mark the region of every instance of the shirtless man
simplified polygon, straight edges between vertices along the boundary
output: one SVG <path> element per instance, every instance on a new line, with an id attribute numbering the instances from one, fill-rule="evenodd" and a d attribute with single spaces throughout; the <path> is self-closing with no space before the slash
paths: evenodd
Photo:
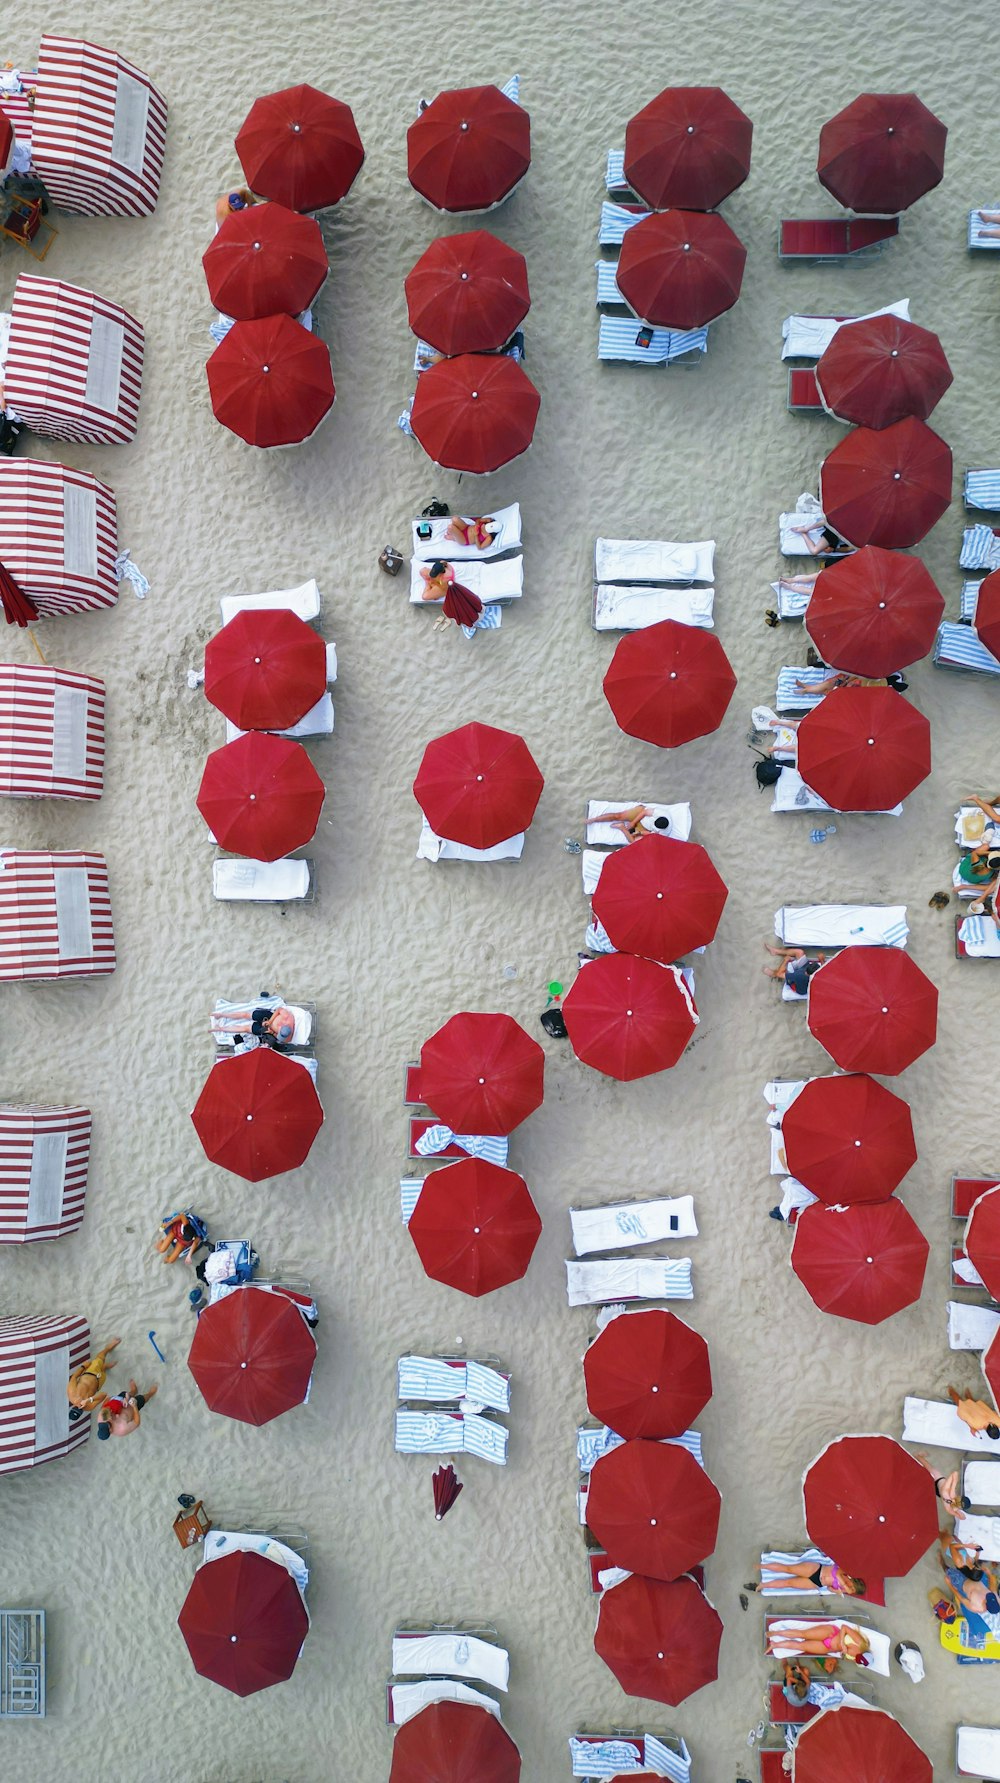
<path id="1" fill-rule="evenodd" d="M 129 1381 L 127 1393 L 121 1397 L 107 1398 L 99 1413 L 97 1435 L 99 1439 L 106 1440 L 111 1436 L 122 1437 L 133 1433 L 140 1425 L 140 1411 L 159 1389 L 155 1383 L 143 1395 L 138 1392 L 137 1384 L 134 1379 Z"/>
<path id="2" fill-rule="evenodd" d="M 669 828 L 669 820 L 664 817 L 653 817 L 654 808 L 644 805 L 636 805 L 623 810 L 607 813 L 587 820 L 586 827 L 590 828 L 604 823 L 620 830 L 628 843 L 633 843 L 652 833 L 665 833 Z M 652 824 L 648 827 L 644 821 L 652 817 Z"/>
<path id="3" fill-rule="evenodd" d="M 995 1408 L 984 1401 L 975 1399 L 968 1392 L 961 1393 L 949 1384 L 948 1393 L 954 1404 L 958 1415 L 973 1436 L 985 1435 L 992 1440 L 1000 1440 L 1000 1415 Z"/>
<path id="4" fill-rule="evenodd" d="M 970 1508 L 971 1500 L 959 1495 L 959 1474 L 957 1469 L 946 1475 L 931 1462 L 926 1454 L 922 1452 L 917 1454 L 917 1459 L 931 1475 L 934 1481 L 936 1495 L 945 1509 L 953 1518 L 957 1518 Z"/>

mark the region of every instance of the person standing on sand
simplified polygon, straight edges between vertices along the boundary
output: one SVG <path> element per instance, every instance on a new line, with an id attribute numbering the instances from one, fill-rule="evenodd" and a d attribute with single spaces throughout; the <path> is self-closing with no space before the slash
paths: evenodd
<path id="1" fill-rule="evenodd" d="M 72 1406 L 81 1411 L 93 1411 L 103 1404 L 105 1396 L 103 1392 L 108 1368 L 115 1365 L 107 1360 L 111 1351 L 119 1345 L 121 1339 L 116 1336 L 69 1378 L 67 1396 Z"/>
<path id="2" fill-rule="evenodd" d="M 129 1381 L 127 1393 L 123 1397 L 107 1398 L 99 1414 L 97 1433 L 99 1439 L 106 1440 L 113 1436 L 120 1437 L 132 1434 L 140 1425 L 140 1411 L 159 1389 L 157 1383 L 150 1387 L 145 1394 L 140 1394 L 134 1379 Z"/>
<path id="3" fill-rule="evenodd" d="M 961 1394 L 950 1384 L 947 1391 L 954 1404 L 959 1417 L 974 1436 L 984 1435 L 993 1440 L 1000 1440 L 1000 1424 L 996 1421 L 1000 1415 L 995 1408 L 984 1401 L 975 1399 L 967 1392 Z"/>

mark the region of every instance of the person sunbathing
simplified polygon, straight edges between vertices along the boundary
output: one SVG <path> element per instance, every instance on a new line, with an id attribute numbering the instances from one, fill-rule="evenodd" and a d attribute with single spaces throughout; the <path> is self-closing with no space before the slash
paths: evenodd
<path id="1" fill-rule="evenodd" d="M 929 1473 L 934 1481 L 936 1494 L 945 1509 L 952 1517 L 957 1518 L 971 1507 L 971 1500 L 959 1494 L 959 1474 L 957 1469 L 946 1475 L 931 1462 L 925 1453 L 918 1453 L 916 1457 Z"/>
<path id="2" fill-rule="evenodd" d="M 794 684 L 797 690 L 820 696 L 842 688 L 888 686 L 901 693 L 906 691 L 908 684 L 899 672 L 883 677 L 867 677 L 846 672 L 831 670 L 821 682 L 797 679 Z"/>
<path id="3" fill-rule="evenodd" d="M 844 555 L 853 552 L 856 548 L 840 537 L 820 518 L 805 524 L 791 527 L 790 531 L 804 538 L 809 554 L 815 557 L 830 555 Z"/>
<path id="4" fill-rule="evenodd" d="M 235 1035 L 250 1034 L 263 1040 L 287 1046 L 293 1039 L 295 1030 L 295 1016 L 289 1008 L 280 1005 L 272 1011 L 265 1006 L 254 1008 L 247 1018 L 223 1014 L 213 1015 L 212 1030 L 217 1034 Z"/>
<path id="5" fill-rule="evenodd" d="M 67 1396 L 71 1405 L 82 1411 L 93 1411 L 104 1403 L 105 1396 L 103 1390 L 108 1369 L 114 1365 L 114 1360 L 109 1361 L 110 1352 L 120 1344 L 121 1339 L 117 1336 L 70 1376 L 67 1389 Z"/>
<path id="6" fill-rule="evenodd" d="M 797 759 L 797 730 L 801 721 L 797 718 L 782 718 L 770 727 L 774 733 L 772 740 L 753 745 L 761 755 L 766 758 L 794 764 Z"/>
<path id="7" fill-rule="evenodd" d="M 446 539 L 464 546 L 474 546 L 479 549 L 487 549 L 493 542 L 499 529 L 492 515 L 471 518 L 467 521 L 458 516 L 450 517 L 445 532 Z"/>
<path id="8" fill-rule="evenodd" d="M 989 238 L 1000 237 L 1000 212 L 979 210 L 977 214 L 980 221 L 984 226 L 977 232 L 980 236 Z"/>
<path id="9" fill-rule="evenodd" d="M 811 1592 L 816 1590 L 853 1597 L 864 1596 L 866 1582 L 841 1570 L 835 1563 L 821 1564 L 805 1560 L 793 1563 L 770 1561 L 761 1566 L 761 1582 L 744 1587 L 758 1593 L 776 1590 L 792 1592 L 798 1591 Z M 769 1578 L 764 1578 L 765 1570 Z"/>
<path id="10" fill-rule="evenodd" d="M 954 1404 L 958 1415 L 973 1436 L 985 1435 L 989 1440 L 1000 1441 L 1000 1425 L 997 1421 L 999 1415 L 996 1408 L 984 1401 L 975 1399 L 967 1392 L 961 1393 L 949 1384 L 947 1391 Z"/>
<path id="11" fill-rule="evenodd" d="M 654 807 L 636 805 L 626 809 L 586 819 L 586 829 L 603 824 L 619 829 L 628 843 L 634 843 L 653 832 L 664 833 L 669 829 L 669 819 L 663 816 L 654 816 Z M 652 818 L 652 826 L 647 826 L 645 820 Z"/>
<path id="12" fill-rule="evenodd" d="M 198 1251 L 206 1241 L 207 1229 L 204 1222 L 187 1210 L 167 1216 L 160 1222 L 160 1235 L 156 1241 L 156 1248 L 165 1264 L 172 1264 L 181 1259 L 188 1265 L 192 1264 Z"/>
<path id="13" fill-rule="evenodd" d="M 817 1623 L 804 1628 L 773 1626 L 767 1632 L 767 1652 L 783 1657 L 790 1649 L 804 1657 L 817 1657 L 824 1660 L 824 1669 L 833 1670 L 839 1657 L 860 1665 L 867 1665 L 865 1657 L 870 1647 L 869 1638 L 853 1624 Z"/>
<path id="14" fill-rule="evenodd" d="M 765 941 L 764 948 L 778 960 L 779 964 L 773 967 L 766 966 L 762 968 L 763 974 L 775 980 L 782 980 L 800 995 L 807 991 L 809 979 L 826 960 L 826 955 L 821 953 L 815 959 L 809 958 L 801 947 L 776 947 Z"/>

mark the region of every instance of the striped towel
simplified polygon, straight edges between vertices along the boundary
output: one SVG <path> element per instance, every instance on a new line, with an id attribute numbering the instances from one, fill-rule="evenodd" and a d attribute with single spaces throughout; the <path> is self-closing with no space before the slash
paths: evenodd
<path id="1" fill-rule="evenodd" d="M 520 104 L 520 79 L 519 74 L 515 73 L 508 80 L 499 90 L 516 104 Z"/>
<path id="2" fill-rule="evenodd" d="M 475 1414 L 425 1412 L 399 1409 L 396 1413 L 394 1450 L 399 1453 L 452 1454 L 467 1452 L 499 1465 L 505 1465 L 509 1433 L 505 1426 Z"/>
<path id="3" fill-rule="evenodd" d="M 594 1427 L 584 1426 L 577 1429 L 577 1457 L 580 1471 L 588 1474 L 603 1455 L 620 1446 L 625 1440 L 606 1426 Z M 688 1450 L 699 1464 L 703 1466 L 702 1443 L 700 1432 L 691 1430 L 668 1441 Z"/>
<path id="4" fill-rule="evenodd" d="M 673 362 L 687 355 L 707 352 L 708 326 L 686 331 L 652 328 L 650 345 L 643 347 L 637 343 L 637 335 L 642 325 L 633 317 L 601 315 L 599 329 L 598 358 L 606 362 L 625 362 L 635 364 L 660 365 Z"/>
<path id="5" fill-rule="evenodd" d="M 904 919 L 894 924 L 890 924 L 886 929 L 883 938 L 883 945 L 897 947 L 905 947 L 910 928 Z"/>
<path id="6" fill-rule="evenodd" d="M 803 681 L 814 687 L 828 678 L 830 671 L 827 667 L 811 667 L 783 666 L 779 671 L 776 690 L 775 705 L 778 712 L 808 710 L 818 705 L 824 696 L 798 687 L 795 683 Z"/>
<path id="7" fill-rule="evenodd" d="M 500 1412 L 510 1412 L 510 1377 L 500 1373 L 486 1364 L 471 1358 L 467 1363 L 466 1398 Z"/>
<path id="8" fill-rule="evenodd" d="M 422 1157 L 438 1154 L 454 1143 L 470 1156 L 480 1158 L 501 1166 L 506 1164 L 508 1153 L 508 1139 L 503 1136 L 477 1136 L 455 1134 L 445 1123 L 438 1123 L 428 1128 L 416 1142 L 414 1149 Z"/>
<path id="9" fill-rule="evenodd" d="M 415 1207 L 423 1184 L 423 1178 L 417 1177 L 407 1177 L 400 1180 L 401 1219 L 404 1225 L 408 1225 L 410 1218 Z"/>
<path id="10" fill-rule="evenodd" d="M 966 471 L 964 485 L 965 502 L 968 506 L 992 512 L 1000 512 L 1000 470 L 986 469 L 971 469 Z"/>
<path id="11" fill-rule="evenodd" d="M 569 1742 L 573 1777 L 597 1779 L 628 1775 L 632 1773 L 669 1779 L 671 1783 L 691 1783 L 691 1758 L 685 1742 L 680 1740 L 681 1752 L 676 1752 L 655 1735 L 647 1734 L 634 1739 L 613 1735 L 601 1738 L 599 1744 L 588 1738 L 571 1736 Z"/>
<path id="12" fill-rule="evenodd" d="M 624 173 L 624 150 L 612 150 L 608 151 L 606 166 L 606 186 L 609 192 L 619 191 L 628 189 Z"/>
<path id="13" fill-rule="evenodd" d="M 962 547 L 959 560 L 960 567 L 964 569 L 984 569 L 990 571 L 1000 567 L 1000 540 L 989 525 L 983 522 L 964 529 Z"/>
<path id="14" fill-rule="evenodd" d="M 945 621 L 939 627 L 932 655 L 933 665 L 947 668 L 962 669 L 995 676 L 1000 673 L 1000 663 L 985 646 L 971 627 Z"/>
<path id="15" fill-rule="evenodd" d="M 620 307 L 626 303 L 617 285 L 618 261 L 600 260 L 594 264 L 597 275 L 596 305 L 600 306 L 606 304 Z"/>
<path id="16" fill-rule="evenodd" d="M 586 1262 L 568 1260 L 566 1264 L 568 1304 L 572 1306 L 602 1304 L 615 1301 L 634 1300 L 694 1299 L 690 1258 L 670 1259 L 647 1259 L 623 1258 Z"/>
<path id="17" fill-rule="evenodd" d="M 506 1465 L 509 1434 L 507 1427 L 487 1418 L 468 1413 L 463 1420 L 465 1437 L 464 1448 L 466 1452 L 497 1465 Z"/>
<path id="18" fill-rule="evenodd" d="M 495 602 L 484 604 L 481 614 L 472 626 L 461 625 L 461 629 L 465 637 L 471 641 L 481 631 L 500 629 L 502 621 L 502 610 L 499 604 Z"/>
<path id="19" fill-rule="evenodd" d="M 598 240 L 601 246 L 615 246 L 620 245 L 628 228 L 640 220 L 642 216 L 648 212 L 634 212 L 614 203 L 604 202 L 601 207 L 601 211 Z"/>
<path id="20" fill-rule="evenodd" d="M 974 619 L 978 598 L 980 580 L 965 580 L 962 585 L 960 595 L 960 613 L 963 618 Z"/>
<path id="21" fill-rule="evenodd" d="M 397 1391 L 399 1400 L 420 1400 L 444 1402 L 468 1399 L 479 1405 L 503 1412 L 510 1411 L 510 1379 L 484 1363 L 474 1360 L 448 1360 L 443 1358 L 409 1355 L 399 1359 L 397 1366 Z"/>
<path id="22" fill-rule="evenodd" d="M 126 548 L 119 552 L 114 562 L 114 574 L 117 581 L 127 580 L 133 588 L 137 598 L 142 599 L 148 594 L 150 587 L 149 581 L 134 562 L 132 562 L 130 550 Z"/>
<path id="23" fill-rule="evenodd" d="M 1000 933 L 995 922 L 980 915 L 966 915 L 957 932 L 966 951 L 971 957 L 1000 957 Z"/>
<path id="24" fill-rule="evenodd" d="M 996 206 L 987 203 L 969 212 L 967 241 L 969 249 L 992 250 L 1000 250 L 1000 236 L 989 236 L 982 233 L 987 226 L 983 224 L 979 214 L 980 209 L 990 212 L 1000 211 L 1000 205 Z"/>

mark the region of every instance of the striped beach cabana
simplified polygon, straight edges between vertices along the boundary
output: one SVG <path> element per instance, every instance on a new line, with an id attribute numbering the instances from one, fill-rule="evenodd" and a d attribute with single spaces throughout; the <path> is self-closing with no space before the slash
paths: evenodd
<path id="1" fill-rule="evenodd" d="M 115 606 L 118 596 L 118 578 L 115 567 L 118 550 L 116 499 L 112 490 L 89 473 L 52 462 L 0 455 L 0 560 L 45 618 Z"/>
<path id="2" fill-rule="evenodd" d="M 35 433 L 83 443 L 113 444 L 130 442 L 136 434 L 144 347 L 143 327 L 120 305 L 93 292 L 57 279 L 22 273 L 15 284 L 3 377 L 6 402 Z"/>
<path id="3" fill-rule="evenodd" d="M 89 1108 L 0 1105 L 0 1243 L 22 1243 L 56 1238 L 79 1229 L 82 1224 L 87 1183 L 92 1121 Z"/>
<path id="4" fill-rule="evenodd" d="M 115 970 L 116 960 L 107 867 L 102 855 L 67 851 L 55 853 L 0 849 L 0 981 L 38 981 L 106 974 Z"/>
<path id="5" fill-rule="evenodd" d="M 55 204 L 67 211 L 87 215 L 146 216 L 155 209 L 164 152 L 167 111 L 165 98 L 142 71 L 114 51 L 80 40 L 56 34 L 42 36 L 39 52 L 34 111 L 31 115 L 31 152 L 33 164 Z"/>
<path id="6" fill-rule="evenodd" d="M 0 1317 L 0 1474 L 19 1471 L 68 1454 L 87 1440 L 91 1421 L 87 1415 L 71 1423 L 67 1387 L 71 1373 L 89 1359 L 90 1334 L 87 1320 L 80 1315 Z"/>
<path id="7" fill-rule="evenodd" d="M 0 795 L 11 797 L 58 797 L 78 799 L 100 799 L 103 790 L 105 695 L 104 683 L 97 678 L 39 664 L 22 665 L 0 662 Z"/>
<path id="8" fill-rule="evenodd" d="M 0 89 L 0 114 L 10 127 L 14 140 L 8 149 L 9 161 L 13 160 L 15 146 L 30 154 L 33 120 L 32 90 L 37 82 L 37 71 L 22 71 L 22 90 L 18 92 L 8 92 Z M 4 133 L 0 126 L 0 134 Z"/>

